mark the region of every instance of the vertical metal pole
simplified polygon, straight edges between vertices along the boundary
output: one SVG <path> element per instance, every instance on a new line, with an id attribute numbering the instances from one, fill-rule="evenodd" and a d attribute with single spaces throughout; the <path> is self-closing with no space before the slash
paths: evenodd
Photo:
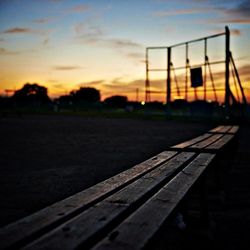
<path id="1" fill-rule="evenodd" d="M 149 87 L 149 70 L 148 55 L 148 48 L 146 48 L 146 60 L 145 58 L 146 64 L 146 74 L 145 89 L 145 102 L 146 104 L 149 100 L 147 99 L 149 99 L 148 95 L 149 89 L 148 91 Z"/>
<path id="2" fill-rule="evenodd" d="M 139 88 L 136 88 L 136 102 L 139 102 Z"/>
<path id="3" fill-rule="evenodd" d="M 230 53 L 230 57 L 233 67 L 235 74 L 236 77 L 239 85 L 242 96 L 242 98 L 243 104 L 247 104 L 247 100 L 245 94 L 244 95 L 244 90 L 242 86 L 241 81 L 239 76 L 238 71 L 234 62 L 233 58 L 232 53 Z"/>
<path id="4" fill-rule="evenodd" d="M 166 99 L 168 105 L 169 103 L 170 105 L 171 99 L 171 47 L 168 47 L 167 50 L 167 101 Z"/>
<path id="5" fill-rule="evenodd" d="M 226 26 L 225 29 L 226 42 L 225 47 L 225 104 L 226 112 L 227 114 L 229 110 L 230 100 L 230 88 L 229 83 L 230 71 L 229 67 L 230 61 L 230 32 L 228 26 Z"/>
<path id="6" fill-rule="evenodd" d="M 204 75 L 204 101 L 206 101 L 206 79 L 207 81 L 206 76 L 207 61 L 207 40 L 205 37 L 204 42 L 204 56 L 205 60 L 204 67 L 205 65 L 204 72 L 205 70 Z"/>
<path id="7" fill-rule="evenodd" d="M 188 43 L 186 43 L 186 70 L 185 85 L 185 100 L 188 101 L 188 70 L 189 66 L 188 51 Z"/>

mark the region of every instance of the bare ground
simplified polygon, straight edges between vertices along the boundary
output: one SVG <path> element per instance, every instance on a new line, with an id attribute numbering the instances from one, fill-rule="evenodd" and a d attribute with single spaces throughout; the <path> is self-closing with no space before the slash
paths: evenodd
<path id="1" fill-rule="evenodd" d="M 201 134 L 209 129 L 211 125 L 191 122 L 159 121 L 120 119 L 89 118 L 69 116 L 25 116 L 21 117 L 12 117 L 0 118 L 0 166 L 1 170 L 0 181 L 1 187 L 0 191 L 1 201 L 0 226 L 4 225 L 30 214 L 40 209 L 93 185 L 98 182 L 116 174 L 162 151 L 167 147 Z"/>

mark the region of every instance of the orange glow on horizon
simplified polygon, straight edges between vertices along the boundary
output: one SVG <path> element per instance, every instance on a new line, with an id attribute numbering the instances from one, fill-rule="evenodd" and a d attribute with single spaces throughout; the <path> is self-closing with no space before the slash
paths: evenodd
<path id="1" fill-rule="evenodd" d="M 5 1 L 1 4 L 0 37 L 0 95 L 12 94 L 8 90 L 18 90 L 26 83 L 36 83 L 47 88 L 49 96 L 53 98 L 67 94 L 81 87 L 93 87 L 101 91 L 102 100 L 113 95 L 126 95 L 130 101 L 145 101 L 145 48 L 149 46 L 170 46 L 174 44 L 224 32 L 226 24 L 231 30 L 230 44 L 247 97 L 250 102 L 250 94 L 249 87 L 250 81 L 249 46 L 250 34 L 248 26 L 249 17 L 240 3 L 205 1 L 188 0 L 183 2 L 155 1 L 129 1 L 125 4 L 120 1 L 110 0 L 108 5 L 106 1 L 85 1 L 83 7 L 79 8 L 80 0 L 64 1 L 38 1 L 26 0 L 26 5 L 19 1 Z M 166 102 L 166 72 L 150 73 L 151 101 Z M 210 62 L 225 60 L 225 36 L 207 40 L 207 50 Z M 188 45 L 189 50 L 188 57 L 191 66 L 204 63 L 204 41 Z M 215 78 L 216 88 L 220 89 L 217 94 L 220 102 L 224 101 L 224 66 L 216 64 L 212 69 Z M 166 68 L 167 55 L 165 49 L 158 52 L 149 51 L 149 67 L 154 68 Z M 175 68 L 186 64 L 186 45 L 172 48 L 172 62 Z M 185 69 L 176 73 L 181 89 L 185 80 Z M 174 80 L 172 80 L 172 101 L 177 94 Z M 189 87 L 188 100 L 194 100 L 194 90 Z M 214 100 L 213 92 L 207 92 L 207 100 Z M 203 94 L 198 88 L 198 99 L 203 99 Z M 237 93 L 231 81 L 231 88 L 236 96 Z M 212 87 L 208 78 L 208 89 Z M 180 96 L 184 97 L 183 90 Z"/>
<path id="2" fill-rule="evenodd" d="M 114 95 L 120 95 L 127 96 L 129 101 L 136 101 L 138 97 L 139 102 L 145 101 L 145 79 L 130 81 L 126 81 L 124 80 L 119 82 L 115 85 L 109 84 L 109 82 L 107 81 L 101 83 L 97 81 L 97 83 L 87 84 L 72 84 L 62 83 L 58 82 L 59 89 L 55 87 L 51 87 L 49 83 L 43 83 L 42 79 L 40 81 L 35 78 L 33 78 L 37 80 L 31 81 L 23 81 L 24 83 L 15 84 L 15 79 L 9 84 L 3 85 L 0 90 L 0 95 L 4 96 L 8 95 L 9 96 L 12 94 L 8 91 L 10 90 L 14 91 L 22 88 L 25 83 L 37 83 L 47 88 L 49 97 L 53 99 L 57 98 L 63 95 L 68 95 L 70 91 L 78 89 L 81 87 L 93 87 L 99 90 L 101 94 L 101 100 Z M 151 86 L 151 90 L 150 101 L 156 101 L 166 103 L 166 87 L 161 85 L 165 84 L 166 79 L 159 79 L 157 80 L 153 80 Z M 223 78 L 219 81 L 221 87 L 216 92 L 219 103 L 224 103 L 224 87 Z M 172 88 L 172 95 L 171 100 L 173 101 L 176 99 L 185 99 L 184 89 L 182 88 L 180 97 L 176 95 L 176 88 L 174 85 Z M 208 84 L 206 99 L 207 100 L 215 101 L 214 93 Z M 197 87 L 197 94 L 198 100 L 204 100 L 204 87 Z M 194 89 L 189 87 L 188 90 L 188 101 L 191 101 L 195 100 Z M 241 94 L 239 88 L 235 89 L 231 82 L 231 90 L 237 99 L 237 92 L 241 100 Z M 247 100 L 250 101 L 250 89 L 245 88 L 244 90 Z M 156 82 L 162 82 L 156 86 L 152 85 Z M 243 85 L 247 86 L 248 82 Z M 8 93 L 5 93 L 7 89 Z M 63 86 L 63 89 L 60 87 Z"/>

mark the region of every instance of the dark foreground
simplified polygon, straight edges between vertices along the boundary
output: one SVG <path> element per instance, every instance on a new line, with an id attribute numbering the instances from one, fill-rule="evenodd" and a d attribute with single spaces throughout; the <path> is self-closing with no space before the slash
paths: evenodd
<path id="1" fill-rule="evenodd" d="M 0 177 L 1 187 L 1 202 L 0 225 L 4 225 L 16 220 L 93 185 L 130 167 L 166 149 L 167 146 L 173 145 L 186 139 L 191 138 L 207 130 L 211 125 L 195 123 L 183 123 L 171 121 L 156 121 L 121 119 L 89 118 L 66 116 L 24 116 L 22 117 L 14 117 L 0 118 L 0 159 L 1 173 Z"/>
<path id="2" fill-rule="evenodd" d="M 202 225 L 197 217 L 194 216 L 191 220 L 192 224 L 187 224 L 187 228 L 183 231 L 179 230 L 172 226 L 168 227 L 162 232 L 159 235 L 157 250 L 164 250 L 162 249 L 175 250 L 199 249 L 208 250 L 214 249 L 223 250 L 248 250 L 250 241 L 250 187 L 249 183 L 250 177 L 250 126 L 241 126 L 240 129 L 238 150 L 235 155 L 235 158 L 224 177 L 225 184 L 224 195 L 219 199 L 214 197 L 210 192 L 208 205 L 210 213 L 209 225 Z M 163 238 L 168 239 L 162 241 Z"/>
<path id="3" fill-rule="evenodd" d="M 212 124 L 168 121 L 152 121 L 121 119 L 89 118 L 59 116 L 26 116 L 22 117 L 14 117 L 0 118 L 0 161 L 1 173 L 0 177 L 1 189 L 1 202 L 0 227 L 32 213 L 57 201 L 69 196 L 130 167 L 162 151 L 167 147 L 196 136 L 206 131 L 213 126 Z M 212 241 L 218 242 L 218 249 L 249 249 L 244 247 L 249 240 L 250 224 L 250 193 L 249 188 L 250 168 L 250 127 L 242 127 L 240 133 L 239 150 L 232 168 L 227 175 L 226 184 L 225 206 L 213 209 L 212 214 L 213 225 L 205 230 L 199 227 L 194 230 L 190 228 L 181 237 L 188 245 L 197 241 L 212 246 Z"/>

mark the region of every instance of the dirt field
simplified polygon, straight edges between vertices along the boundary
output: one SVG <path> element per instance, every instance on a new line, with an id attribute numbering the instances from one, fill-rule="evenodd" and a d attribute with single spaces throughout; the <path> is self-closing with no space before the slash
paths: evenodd
<path id="1" fill-rule="evenodd" d="M 116 174 L 162 151 L 167 147 L 198 135 L 210 128 L 213 125 L 187 122 L 136 120 L 122 119 L 88 118 L 68 116 L 25 116 L 21 117 L 12 117 L 0 118 L 0 160 L 1 172 L 0 179 L 1 187 L 0 191 L 1 201 L 0 226 L 7 224 L 82 190 L 100 181 Z"/>

